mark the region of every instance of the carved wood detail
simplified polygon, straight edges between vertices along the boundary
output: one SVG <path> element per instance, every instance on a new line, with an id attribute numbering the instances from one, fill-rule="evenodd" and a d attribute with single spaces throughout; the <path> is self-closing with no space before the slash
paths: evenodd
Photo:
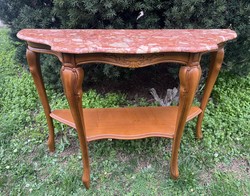
<path id="1" fill-rule="evenodd" d="M 140 54 L 116 54 L 104 53 L 101 53 L 97 54 L 85 54 L 75 55 L 76 60 L 76 64 L 78 65 L 90 63 L 105 63 L 127 68 L 138 68 L 147 66 L 160 63 L 167 62 L 172 62 L 184 64 L 187 64 L 190 54 L 188 53 L 162 53 Z"/>

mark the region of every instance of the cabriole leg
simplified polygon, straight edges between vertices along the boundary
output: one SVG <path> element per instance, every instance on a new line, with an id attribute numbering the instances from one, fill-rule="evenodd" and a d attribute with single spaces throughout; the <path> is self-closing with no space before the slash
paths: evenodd
<path id="1" fill-rule="evenodd" d="M 49 105 L 48 100 L 45 89 L 41 71 L 40 64 L 40 56 L 39 54 L 28 49 L 27 49 L 26 53 L 27 61 L 28 62 L 30 71 L 32 76 L 42 104 L 44 109 L 45 115 L 46 117 L 49 130 L 48 146 L 50 151 L 52 152 L 55 150 L 54 133 L 54 128 L 52 119 L 50 116 L 51 110 Z"/>
<path id="2" fill-rule="evenodd" d="M 202 111 L 202 112 L 198 117 L 197 123 L 196 126 L 196 137 L 199 139 L 203 138 L 202 137 L 202 133 L 201 128 L 205 110 L 206 107 L 212 90 L 219 73 L 223 61 L 224 55 L 224 49 L 222 48 L 216 52 L 211 53 L 211 60 L 209 72 L 202 99 L 200 107 Z"/>
<path id="3" fill-rule="evenodd" d="M 179 75 L 180 81 L 180 90 L 179 107 L 177 119 L 176 130 L 173 141 L 172 146 L 172 153 L 170 167 L 171 176 L 173 179 L 177 179 L 179 175 L 178 166 L 178 153 L 180 145 L 181 139 L 186 122 L 187 116 L 192 104 L 198 84 L 200 79 L 201 73 L 200 65 L 196 63 L 192 64 L 192 63 L 188 66 L 182 66 L 180 69 Z"/>
<path id="4" fill-rule="evenodd" d="M 83 70 L 81 67 L 77 67 L 72 63 L 64 63 L 64 65 L 61 70 L 61 76 L 64 88 L 64 91 L 68 101 L 70 108 L 76 127 L 80 144 L 80 146 L 82 153 L 82 160 L 84 169 L 83 172 L 82 181 L 87 189 L 89 188 L 90 184 L 90 170 L 89 163 L 88 150 L 86 137 L 85 132 L 84 122 L 82 108 L 82 89 L 83 75 Z M 71 57 L 68 58 L 71 59 Z"/>

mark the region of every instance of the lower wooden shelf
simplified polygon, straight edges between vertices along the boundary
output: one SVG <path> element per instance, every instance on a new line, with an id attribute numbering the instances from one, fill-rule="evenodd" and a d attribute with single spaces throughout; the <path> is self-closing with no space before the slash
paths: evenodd
<path id="1" fill-rule="evenodd" d="M 90 141 L 101 139 L 109 138 L 116 139 L 123 139 L 127 140 L 132 139 L 137 139 L 149 137 L 160 137 L 173 138 L 175 131 L 178 108 L 177 106 L 170 106 L 166 107 L 139 107 L 117 108 L 103 108 L 83 109 L 83 113 L 84 117 L 87 140 Z M 53 118 L 76 129 L 71 113 L 69 109 L 64 109 L 60 110 L 55 110 L 49 115 Z M 199 115 L 203 111 L 198 107 L 191 107 L 187 120 L 188 121 Z"/>

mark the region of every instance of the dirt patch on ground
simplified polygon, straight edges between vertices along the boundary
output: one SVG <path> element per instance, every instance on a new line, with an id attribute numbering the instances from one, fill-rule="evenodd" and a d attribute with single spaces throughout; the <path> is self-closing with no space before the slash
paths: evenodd
<path id="1" fill-rule="evenodd" d="M 129 162 L 130 158 L 128 155 L 122 152 L 118 152 L 117 157 L 120 162 Z"/>
<path id="2" fill-rule="evenodd" d="M 233 159 L 229 165 L 228 165 L 221 163 L 217 164 L 214 169 L 208 171 L 204 171 L 200 176 L 200 183 L 204 185 L 206 185 L 210 184 L 213 174 L 217 171 L 221 172 L 230 173 L 234 175 L 235 177 L 236 178 L 240 180 L 249 179 L 250 181 L 250 167 L 249 162 L 245 159 Z"/>
<path id="3" fill-rule="evenodd" d="M 76 155 L 78 152 L 80 148 L 78 142 L 77 143 L 78 139 L 78 138 L 68 135 L 67 134 L 67 139 L 69 143 L 65 148 L 59 155 L 59 157 L 66 157 L 72 155 Z M 62 139 L 63 141 L 63 136 L 62 134 L 58 134 L 56 137 L 56 139 L 55 144 L 59 144 Z"/>
<path id="4" fill-rule="evenodd" d="M 229 172 L 234 174 L 237 179 L 241 179 L 250 178 L 250 172 L 249 167 L 250 169 L 249 162 L 245 159 L 234 159 L 230 164 L 229 166 L 224 164 L 218 164 L 216 168 L 220 171 L 225 172 Z"/>

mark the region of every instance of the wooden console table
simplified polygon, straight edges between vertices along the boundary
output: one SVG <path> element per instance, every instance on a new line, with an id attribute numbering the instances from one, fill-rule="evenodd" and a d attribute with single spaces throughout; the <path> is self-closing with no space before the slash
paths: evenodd
<path id="1" fill-rule="evenodd" d="M 228 29 L 194 30 L 80 30 L 61 29 L 59 30 L 54 29 L 23 29 L 17 35 L 18 38 L 27 41 L 27 60 L 46 116 L 49 129 L 49 133 L 48 144 L 50 151 L 54 151 L 55 147 L 54 142 L 54 129 L 52 119 L 55 119 L 76 129 L 77 131 L 82 153 L 82 160 L 84 169 L 82 179 L 85 186 L 89 189 L 90 183 L 90 172 L 87 142 L 95 140 L 107 138 L 120 139 L 137 139 L 149 137 L 163 137 L 173 139 L 172 148 L 172 153 L 170 166 L 171 176 L 175 179 L 179 177 L 178 166 L 178 152 L 182 135 L 186 122 L 198 116 L 196 131 L 197 138 L 202 138 L 201 126 L 204 113 L 208 100 L 222 63 L 224 55 L 224 46 L 227 41 L 236 38 L 236 33 Z M 179 106 L 163 107 L 144 107 L 93 109 L 82 109 L 82 84 L 84 76 L 84 72 L 81 65 L 95 62 L 106 63 L 127 68 L 138 68 L 165 62 L 174 62 L 182 64 L 179 72 L 180 86 Z M 51 54 L 57 56 L 62 63 L 61 74 L 65 94 L 69 104 L 70 109 L 63 109 L 51 111 L 45 90 L 40 67 L 39 58 L 39 53 Z M 201 75 L 200 60 L 202 55 L 207 52 L 211 53 L 211 62 L 209 74 L 200 107 L 191 106 L 192 104 Z"/>

